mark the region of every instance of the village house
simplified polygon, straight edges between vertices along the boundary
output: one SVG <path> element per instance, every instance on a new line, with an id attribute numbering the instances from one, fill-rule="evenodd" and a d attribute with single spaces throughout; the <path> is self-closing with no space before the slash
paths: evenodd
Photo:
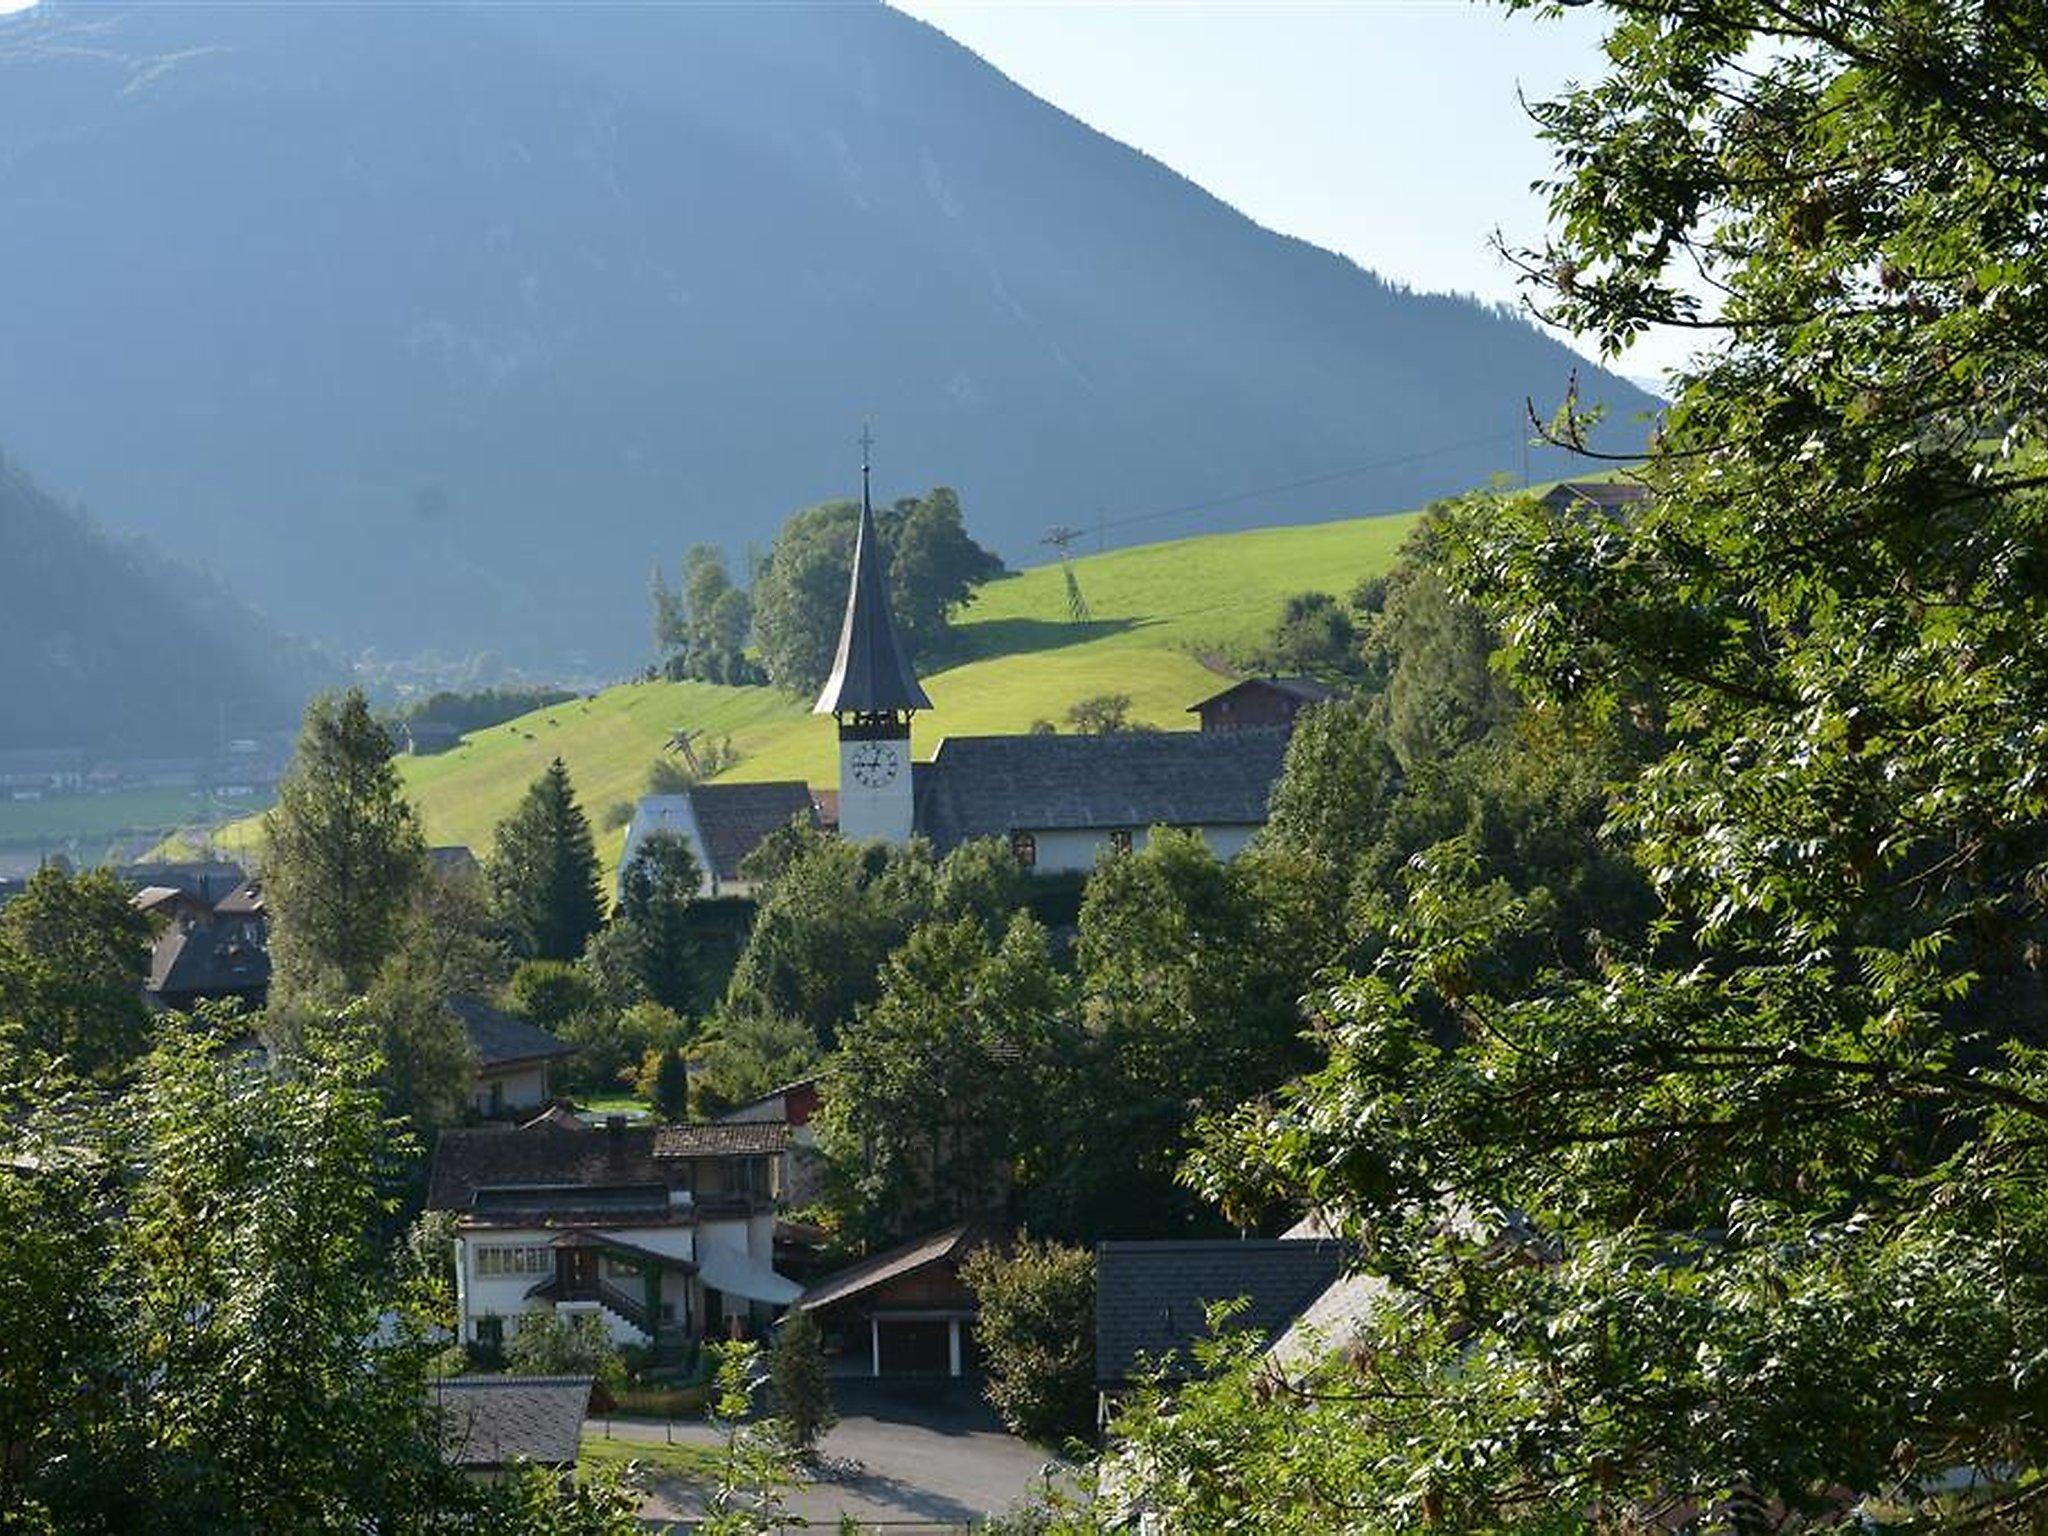
<path id="1" fill-rule="evenodd" d="M 699 786 L 686 795 L 642 799 L 627 833 L 626 858 L 652 830 L 670 829 L 688 838 L 706 871 L 706 894 L 742 894 L 737 864 L 761 839 L 793 818 L 834 826 L 845 838 L 902 844 L 923 836 L 940 856 L 969 839 L 998 838 L 1024 867 L 1041 874 L 1087 873 L 1104 855 L 1142 849 L 1154 827 L 1173 827 L 1197 833 L 1220 859 L 1236 856 L 1266 822 L 1270 793 L 1283 768 L 1292 713 L 1261 705 L 1282 718 L 1232 729 L 1070 736 L 1031 734 L 943 738 L 928 763 L 911 762 L 911 718 L 932 706 L 904 651 L 889 607 L 885 569 L 863 465 L 863 496 L 848 597 L 833 668 L 813 708 L 838 724 L 840 777 L 837 791 L 818 792 L 801 783 Z"/>
<path id="2" fill-rule="evenodd" d="M 499 1118 L 509 1114 L 529 1114 L 551 1103 L 550 1072 L 555 1064 L 574 1053 L 575 1048 L 551 1033 L 470 996 L 450 997 L 448 1006 L 464 1024 L 477 1062 L 471 1097 L 472 1111 L 482 1117 Z"/>
<path id="3" fill-rule="evenodd" d="M 991 1240 L 988 1231 L 967 1222 L 894 1247 L 826 1277 L 803 1292 L 795 1307 L 814 1315 L 842 1369 L 872 1376 L 933 1375 L 959 1377 L 977 1368 L 973 1333 L 979 1301 L 960 1277 L 960 1266 L 971 1253 Z"/>
<path id="4" fill-rule="evenodd" d="M 233 1000 L 260 1009 L 266 1002 L 271 973 L 267 925 L 260 880 L 242 879 L 227 893 L 211 900 L 203 893 L 216 885 L 210 876 L 179 884 L 147 884 L 130 900 L 157 924 L 145 993 L 151 1006 L 165 1010 L 186 1010 L 203 1001 Z"/>
<path id="5" fill-rule="evenodd" d="M 1247 678 L 1190 706 L 1188 713 L 1197 714 L 1203 733 L 1262 728 L 1291 728 L 1303 709 L 1340 697 L 1339 690 L 1312 678 L 1299 676 Z"/>
<path id="6" fill-rule="evenodd" d="M 824 1193 L 825 1161 L 817 1146 L 814 1118 L 821 1103 L 818 1080 L 814 1076 L 786 1084 L 715 1116 L 717 1123 L 745 1124 L 762 1123 L 786 1125 L 791 1142 L 783 1154 L 778 1177 L 784 1205 L 801 1208 L 815 1202 Z"/>
<path id="7" fill-rule="evenodd" d="M 486 1347 L 502 1344 L 532 1315 L 595 1316 L 619 1345 L 758 1335 L 802 1290 L 773 1268 L 778 1164 L 790 1136 L 780 1124 L 628 1124 L 621 1116 L 592 1127 L 559 1105 L 525 1124 L 446 1131 L 436 1144 L 427 1207 L 454 1213 L 459 1338 Z"/>

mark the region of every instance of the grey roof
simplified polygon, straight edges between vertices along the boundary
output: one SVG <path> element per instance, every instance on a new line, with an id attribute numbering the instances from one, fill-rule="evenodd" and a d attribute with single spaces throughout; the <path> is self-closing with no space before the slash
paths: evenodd
<path id="1" fill-rule="evenodd" d="M 689 792 L 691 807 L 716 879 L 725 883 L 738 879 L 740 862 L 767 837 L 800 817 L 808 825 L 815 825 L 817 820 L 808 785 L 798 780 L 754 783 L 716 783 L 695 785 Z"/>
<path id="2" fill-rule="evenodd" d="M 1156 825 L 1209 826 L 1264 824 L 1270 792 L 1283 767 L 1289 735 L 1278 727 L 1226 732 L 1135 732 L 1093 736 L 1025 735 L 947 738 L 917 776 L 916 826 L 941 852 L 972 838 L 1029 830 L 1145 828 Z"/>
<path id="3" fill-rule="evenodd" d="M 1244 679 L 1191 705 L 1187 712 L 1196 713 L 1221 700 L 1247 690 L 1271 690 L 1286 694 L 1304 703 L 1322 702 L 1339 696 L 1339 690 L 1314 678 L 1303 676 L 1257 677 Z"/>
<path id="4" fill-rule="evenodd" d="M 221 900 L 240 887 L 249 876 L 239 864 L 222 861 L 194 861 L 190 862 L 148 862 L 118 867 L 115 873 L 124 883 L 138 888 L 150 886 L 172 887 L 194 893 L 210 904 Z"/>
<path id="5" fill-rule="evenodd" d="M 902 648 L 889 607 L 880 542 L 868 496 L 864 468 L 863 499 L 846 608 L 835 663 L 813 710 L 817 714 L 878 713 L 931 709 L 930 701 L 919 683 Z"/>
<path id="6" fill-rule="evenodd" d="M 1612 509 L 1639 503 L 1648 498 L 1648 488 L 1638 482 L 1622 480 L 1606 481 L 1567 481 L 1552 487 L 1541 499 L 1545 504 L 1560 510 L 1572 507 Z"/>
<path id="7" fill-rule="evenodd" d="M 553 1469 L 573 1466 L 579 1454 L 582 1424 L 588 1408 L 593 1382 L 590 1376 L 524 1376 L 488 1375 L 445 1378 L 431 1383 L 429 1391 L 442 1416 L 446 1456 L 457 1466 L 480 1469 L 504 1467 L 518 1460 Z"/>
<path id="8" fill-rule="evenodd" d="M 271 974 L 270 957 L 253 918 L 223 918 L 175 924 L 158 936 L 153 945 L 147 992 L 172 1000 L 236 997 L 253 999 L 267 990 Z"/>
<path id="9" fill-rule="evenodd" d="M 772 1155 L 788 1148 L 789 1127 L 777 1122 L 728 1125 L 656 1125 L 642 1122 L 588 1127 L 549 1112 L 516 1128 L 482 1127 L 445 1130 L 436 1142 L 427 1202 L 434 1209 L 530 1210 L 548 1215 L 557 1225 L 571 1221 L 575 1212 L 596 1211 L 612 1205 L 639 1207 L 653 1203 L 648 1191 L 690 1189 L 693 1158 Z"/>
<path id="10" fill-rule="evenodd" d="M 834 1273 L 811 1286 L 794 1304 L 799 1311 L 828 1307 L 937 1261 L 956 1261 L 979 1242 L 978 1230 L 970 1223 L 961 1223 L 921 1238 L 911 1240 Z"/>
<path id="11" fill-rule="evenodd" d="M 788 1150 L 792 1140 L 789 1128 L 784 1122 L 759 1121 L 755 1122 L 717 1122 L 702 1124 L 673 1123 L 660 1126 L 655 1133 L 654 1156 L 662 1159 L 713 1156 L 773 1155 Z"/>
<path id="12" fill-rule="evenodd" d="M 519 1062 L 550 1059 L 573 1054 L 575 1048 L 543 1029 L 494 1008 L 471 996 L 450 997 L 448 1004 L 465 1025 L 480 1067 L 489 1068 Z"/>
<path id="13" fill-rule="evenodd" d="M 1171 1351 L 1182 1373 L 1192 1364 L 1191 1345 L 1208 1334 L 1206 1307 L 1244 1297 L 1249 1304 L 1232 1319 L 1228 1327 L 1276 1336 L 1339 1277 L 1343 1247 L 1331 1241 L 1213 1240 L 1102 1243 L 1097 1249 L 1096 1366 L 1098 1383 L 1111 1386 L 1132 1380 L 1143 1359 L 1156 1363 Z"/>

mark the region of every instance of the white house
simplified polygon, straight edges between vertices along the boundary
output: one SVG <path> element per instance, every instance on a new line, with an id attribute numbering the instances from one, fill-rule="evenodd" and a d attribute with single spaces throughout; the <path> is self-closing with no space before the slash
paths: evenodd
<path id="1" fill-rule="evenodd" d="M 629 1125 L 620 1117 L 593 1128 L 561 1108 L 521 1125 L 447 1131 L 437 1145 L 427 1207 L 457 1212 L 455 1244 L 460 1335 L 466 1343 L 498 1344 L 516 1333 L 522 1319 L 539 1314 L 596 1316 L 621 1345 L 759 1334 L 802 1290 L 773 1269 L 777 1170 L 790 1135 L 783 1124 Z"/>
<path id="2" fill-rule="evenodd" d="M 701 784 L 682 794 L 645 796 L 637 804 L 626 831 L 619 868 L 620 880 L 646 838 L 658 832 L 680 837 L 688 843 L 700 871 L 699 895 L 708 897 L 752 895 L 755 885 L 740 872 L 740 863 L 764 838 L 795 821 L 817 825 L 817 812 L 809 787 L 800 781 Z"/>

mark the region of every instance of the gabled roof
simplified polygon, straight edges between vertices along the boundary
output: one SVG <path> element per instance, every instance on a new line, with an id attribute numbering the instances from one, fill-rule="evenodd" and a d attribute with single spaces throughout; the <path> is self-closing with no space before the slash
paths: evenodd
<path id="1" fill-rule="evenodd" d="M 710 783 L 694 786 L 688 794 L 712 873 L 721 883 L 740 879 L 739 865 L 764 839 L 800 817 L 807 825 L 816 825 L 816 814 L 808 785 L 799 780 L 750 783 Z"/>
<path id="2" fill-rule="evenodd" d="M 1207 1307 L 1245 1297 L 1249 1303 L 1229 1323 L 1231 1330 L 1255 1330 L 1273 1338 L 1334 1283 L 1341 1270 L 1343 1249 L 1336 1241 L 1226 1240 L 1107 1242 L 1097 1246 L 1096 1379 L 1105 1386 L 1130 1381 L 1144 1359 L 1156 1362 L 1171 1351 L 1183 1373 L 1192 1365 L 1192 1344 L 1208 1335 Z"/>
<path id="3" fill-rule="evenodd" d="M 589 1404 L 593 1382 L 590 1376 L 551 1377 L 491 1375 L 444 1378 L 432 1383 L 429 1390 L 443 1420 L 443 1441 L 448 1459 L 457 1466 L 478 1469 L 505 1467 L 518 1460 L 553 1469 L 573 1466 L 579 1455 L 582 1424 Z"/>
<path id="4" fill-rule="evenodd" d="M 789 1127 L 781 1121 L 698 1124 L 665 1124 L 655 1130 L 654 1157 L 661 1159 L 682 1159 L 711 1156 L 773 1155 L 788 1149 L 791 1143 Z"/>
<path id="5" fill-rule="evenodd" d="M 667 1187 L 688 1186 L 689 1165 L 658 1162 L 654 1155 L 654 1127 L 643 1125 L 571 1128 L 544 1117 L 512 1130 L 503 1126 L 444 1130 L 436 1143 L 427 1203 L 434 1209 L 468 1210 L 481 1189 L 616 1189 L 657 1185 Z"/>
<path id="6" fill-rule="evenodd" d="M 1284 765 L 1289 735 L 1279 727 L 1223 732 L 1131 732 L 1096 736 L 1024 735 L 946 738 L 917 777 L 916 826 L 941 853 L 968 839 L 1027 831 L 1264 824 L 1270 792 Z"/>
<path id="7" fill-rule="evenodd" d="M 1246 691 L 1273 691 L 1283 693 L 1305 704 L 1321 702 L 1337 697 L 1340 691 L 1316 679 L 1304 676 L 1258 677 L 1244 679 L 1189 706 L 1188 713 L 1197 713 L 1222 700 Z"/>
<path id="8" fill-rule="evenodd" d="M 246 919 L 201 920 L 184 927 L 173 927 L 160 934 L 153 945 L 147 991 L 172 998 L 251 997 L 267 988 L 272 971 L 268 951 L 250 935 Z"/>
<path id="9" fill-rule="evenodd" d="M 1559 510 L 1575 507 L 1609 510 L 1631 505 L 1648 500 L 1648 488 L 1638 482 L 1623 480 L 1606 481 L 1567 481 L 1554 486 L 1540 498 L 1545 504 Z"/>
<path id="10" fill-rule="evenodd" d="M 845 1301 L 934 1262 L 959 1260 L 983 1240 L 973 1223 L 961 1223 L 924 1237 L 908 1241 L 826 1277 L 806 1290 L 794 1303 L 799 1310 L 813 1310 Z"/>
<path id="11" fill-rule="evenodd" d="M 868 495 L 864 466 L 862 504 L 845 613 L 834 665 L 813 710 L 820 714 L 879 713 L 931 709 L 930 701 L 919 683 L 902 648 L 889 607 L 882 551 Z"/>
<path id="12" fill-rule="evenodd" d="M 464 1023 L 481 1068 L 495 1068 L 519 1062 L 553 1059 L 573 1054 L 575 1048 L 543 1029 L 494 1008 L 473 997 L 458 996 L 448 999 L 448 1006 Z"/>

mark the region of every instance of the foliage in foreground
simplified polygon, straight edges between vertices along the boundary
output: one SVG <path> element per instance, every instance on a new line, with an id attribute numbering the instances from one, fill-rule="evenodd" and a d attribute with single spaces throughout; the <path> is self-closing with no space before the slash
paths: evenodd
<path id="1" fill-rule="evenodd" d="M 167 1020 L 129 1096 L 116 1100 L 67 1092 L 49 1082 L 4 1084 L 8 1131 L 0 1166 L 0 1217 L 11 1246 L 0 1289 L 0 1527 L 68 1533 L 485 1530 L 606 1533 L 630 1530 L 631 1498 L 608 1480 L 569 1494 L 538 1473 L 485 1489 L 446 1464 L 425 1383 L 432 1346 L 409 1330 L 399 1277 L 378 1243 L 405 1147 L 384 1117 L 375 1085 L 377 1061 L 362 1035 L 320 1041 L 275 1077 L 198 1024 Z"/>

